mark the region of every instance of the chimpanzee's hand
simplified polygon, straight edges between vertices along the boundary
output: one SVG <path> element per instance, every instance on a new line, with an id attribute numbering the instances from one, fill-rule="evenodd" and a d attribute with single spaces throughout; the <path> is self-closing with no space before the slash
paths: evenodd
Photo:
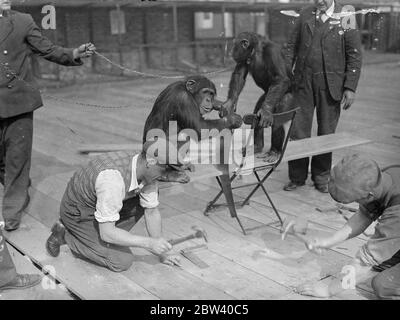
<path id="1" fill-rule="evenodd" d="M 222 118 L 228 115 L 229 114 L 234 112 L 234 105 L 232 101 L 228 99 L 228 100 L 223 103 L 220 108 L 219 113 L 220 118 Z"/>
<path id="2" fill-rule="evenodd" d="M 226 120 L 226 127 L 230 129 L 235 129 L 241 127 L 243 121 L 241 116 L 235 113 L 229 113 L 228 115 L 223 118 Z"/>
<path id="3" fill-rule="evenodd" d="M 91 56 L 95 53 L 96 47 L 91 43 L 85 43 L 87 44 L 83 44 L 77 48 L 73 50 L 73 55 L 75 60 L 77 59 L 90 57 Z"/>
<path id="4" fill-rule="evenodd" d="M 257 113 L 257 115 L 260 119 L 258 123 L 259 127 L 261 127 L 265 128 L 273 125 L 273 113 L 268 110 L 264 109 L 260 109 Z"/>

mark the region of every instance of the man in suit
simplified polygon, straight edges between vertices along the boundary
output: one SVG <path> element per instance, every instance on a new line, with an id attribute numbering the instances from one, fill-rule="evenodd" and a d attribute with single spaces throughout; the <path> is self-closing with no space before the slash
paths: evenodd
<path id="1" fill-rule="evenodd" d="M 33 111 L 43 105 L 40 94 L 29 66 L 29 56 L 34 53 L 52 62 L 67 66 L 77 66 L 82 65 L 81 58 L 91 56 L 96 48 L 91 44 L 85 44 L 75 49 L 62 48 L 53 44 L 42 34 L 30 15 L 10 10 L 11 0 L 0 0 L 0 181 L 4 187 L 4 194 L 2 210 L 6 231 L 13 231 L 19 227 L 22 213 L 29 203 L 29 197 L 28 190 L 30 183 L 29 175 L 31 159 L 33 123 Z"/>
<path id="2" fill-rule="evenodd" d="M 5 290 L 16 289 L 23 289 L 32 287 L 39 284 L 41 282 L 42 276 L 38 274 L 18 274 L 16 270 L 15 266 L 8 251 L 4 237 L 3 238 L 2 228 L 3 222 L 0 225 L 0 292 Z"/>
<path id="3" fill-rule="evenodd" d="M 310 137 L 311 133 L 314 109 L 316 109 L 318 128 L 318 135 L 331 134 L 335 132 L 339 120 L 341 105 L 344 110 L 348 110 L 354 101 L 362 64 L 361 47 L 361 41 L 359 33 L 355 26 L 346 24 L 341 5 L 332 0 L 315 0 L 315 4 L 302 10 L 296 21 L 293 32 L 289 40 L 285 53 L 286 62 L 293 71 L 294 75 L 294 99 L 300 108 L 295 120 L 291 138 L 297 140 Z M 311 175 L 316 189 L 324 193 L 328 192 L 327 186 L 332 160 L 332 153 L 327 153 L 312 157 L 311 164 Z M 287 191 L 291 191 L 305 184 L 308 174 L 309 158 L 289 161 L 289 174 L 290 182 L 283 188 Z"/>

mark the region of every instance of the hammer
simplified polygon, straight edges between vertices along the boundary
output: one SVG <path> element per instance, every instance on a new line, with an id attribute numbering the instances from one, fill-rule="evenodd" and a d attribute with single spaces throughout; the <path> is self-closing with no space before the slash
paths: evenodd
<path id="1" fill-rule="evenodd" d="M 168 241 L 171 245 L 175 245 L 192 239 L 199 238 L 204 238 L 205 241 L 208 242 L 207 235 L 204 229 L 201 228 L 197 226 L 193 226 L 192 229 L 196 231 L 194 233 L 187 236 L 175 239 L 168 240 Z"/>
<path id="2" fill-rule="evenodd" d="M 282 240 L 284 240 L 285 239 L 287 234 L 290 233 L 292 234 L 301 241 L 306 244 L 307 247 L 309 247 L 309 243 L 308 239 L 304 236 L 306 233 L 308 229 L 308 221 L 304 219 L 298 218 L 295 220 L 285 220 L 281 229 L 282 236 Z"/>

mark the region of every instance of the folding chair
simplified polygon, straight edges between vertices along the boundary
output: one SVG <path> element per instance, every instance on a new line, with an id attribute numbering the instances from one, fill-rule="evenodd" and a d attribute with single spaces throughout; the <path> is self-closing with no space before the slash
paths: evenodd
<path id="1" fill-rule="evenodd" d="M 277 161 L 273 163 L 269 163 L 262 161 L 257 162 L 253 168 L 249 169 L 244 168 L 247 154 L 247 150 L 251 141 L 251 136 L 247 139 L 246 146 L 243 150 L 243 156 L 242 161 L 238 168 L 233 173 L 228 182 L 220 180 L 222 179 L 226 180 L 227 177 L 221 176 L 216 178 L 221 190 L 210 203 L 209 202 L 204 212 L 204 215 L 208 216 L 209 211 L 222 204 L 215 205 L 216 202 L 224 192 L 228 202 L 228 206 L 235 205 L 232 194 L 232 190 L 246 187 L 255 186 L 245 199 L 240 205 L 242 207 L 249 203 L 250 199 L 260 187 L 263 191 L 271 205 L 281 225 L 284 224 L 280 215 L 263 184 L 279 165 L 282 160 L 286 150 L 293 124 L 293 121 L 299 108 L 297 108 L 286 112 L 274 114 L 273 115 L 274 126 L 283 126 L 285 136 L 284 137 L 282 151 Z M 255 175 L 257 182 L 245 184 L 229 188 L 228 193 L 227 191 L 226 183 L 231 184 L 241 173 L 250 171 Z M 243 119 L 245 124 L 250 124 L 254 129 L 257 125 L 258 119 L 254 114 L 244 115 Z M 246 230 L 243 226 L 234 208 L 229 208 L 231 212 L 232 217 L 236 218 L 244 234 L 246 235 Z M 268 172 L 261 178 L 258 172 L 268 170 Z"/>

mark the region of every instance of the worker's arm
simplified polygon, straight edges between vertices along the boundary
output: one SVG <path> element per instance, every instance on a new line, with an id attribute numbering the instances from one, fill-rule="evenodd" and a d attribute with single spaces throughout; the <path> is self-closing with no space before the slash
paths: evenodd
<path id="1" fill-rule="evenodd" d="M 119 171 L 117 170 L 103 170 L 98 176 L 96 180 L 95 187 L 97 200 L 96 203 L 96 210 L 94 214 L 95 218 L 99 224 L 99 231 L 101 239 L 105 242 L 128 247 L 139 247 L 147 249 L 157 254 L 161 254 L 166 252 L 173 247 L 157 233 L 155 237 L 145 237 L 132 234 L 120 228 L 116 227 L 116 223 L 120 218 L 119 212 L 122 208 L 125 195 L 125 184 Z"/>
<path id="2" fill-rule="evenodd" d="M 343 227 L 331 236 L 326 238 L 316 238 L 311 240 L 308 246 L 310 250 L 317 251 L 321 249 L 325 249 L 330 248 L 339 244 L 347 240 L 355 237 L 359 235 L 367 229 L 371 224 L 374 221 L 366 215 L 359 211 L 351 217 Z"/>
<path id="3" fill-rule="evenodd" d="M 131 234 L 130 232 L 126 231 L 115 226 L 115 222 L 105 222 L 103 223 L 99 223 L 99 230 L 101 239 L 105 242 L 121 246 L 132 247 L 139 247 L 147 249 L 157 255 L 163 254 L 170 250 L 173 247 L 166 240 L 160 237 L 145 237 Z"/>
<path id="4" fill-rule="evenodd" d="M 326 298 L 337 295 L 345 290 L 351 289 L 355 289 L 355 286 L 363 282 L 374 275 L 373 271 L 371 270 L 371 266 L 366 265 L 362 263 L 361 259 L 354 259 L 352 263 L 344 267 L 342 272 L 337 278 L 333 278 L 330 282 L 324 282 L 320 281 L 312 283 L 309 283 L 299 286 L 296 291 L 300 294 L 310 296 L 318 297 L 322 298 Z"/>

